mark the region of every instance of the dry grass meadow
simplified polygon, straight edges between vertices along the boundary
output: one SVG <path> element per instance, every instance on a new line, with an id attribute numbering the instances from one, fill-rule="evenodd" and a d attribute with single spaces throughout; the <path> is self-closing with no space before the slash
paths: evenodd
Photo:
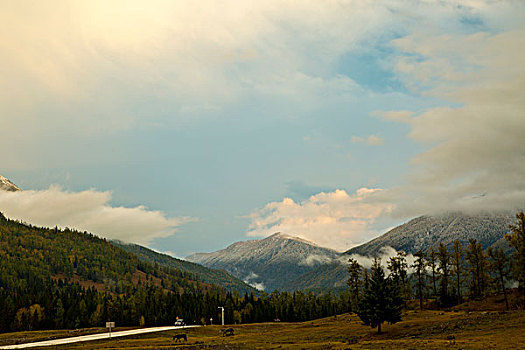
<path id="1" fill-rule="evenodd" d="M 453 310 L 409 310 L 404 313 L 403 321 L 393 325 L 384 324 L 384 333 L 378 334 L 372 329 L 362 325 L 358 317 L 352 314 L 347 314 L 301 323 L 270 323 L 239 325 L 234 325 L 235 335 L 231 337 L 223 337 L 220 333 L 221 326 L 209 326 L 185 330 L 189 340 L 184 343 L 177 343 L 171 338 L 182 331 L 171 331 L 132 337 L 73 344 L 56 347 L 46 347 L 41 349 L 390 349 L 523 349 L 525 345 L 525 310 L 503 311 L 501 297 L 495 297 L 481 302 L 466 303 Z M 13 339 L 24 338 L 24 342 L 71 335 L 68 331 L 44 331 L 0 334 L 0 344 L 13 343 Z M 93 329 L 84 331 L 88 334 L 97 330 Z"/>

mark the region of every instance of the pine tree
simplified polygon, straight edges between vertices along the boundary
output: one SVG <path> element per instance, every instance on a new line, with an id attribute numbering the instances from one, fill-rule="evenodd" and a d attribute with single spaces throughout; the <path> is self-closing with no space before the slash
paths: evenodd
<path id="1" fill-rule="evenodd" d="M 401 307 L 403 303 L 400 293 L 398 285 L 389 278 L 385 278 L 385 273 L 380 263 L 380 259 L 376 258 L 372 266 L 369 284 L 359 304 L 359 308 L 358 315 L 365 325 L 369 325 L 373 328 L 377 327 L 379 333 L 381 333 L 381 326 L 383 322 L 395 323 L 401 320 Z"/>
<path id="2" fill-rule="evenodd" d="M 358 304 L 360 297 L 360 289 L 361 283 L 360 278 L 362 270 L 362 266 L 358 262 L 358 261 L 350 257 L 349 262 L 349 266 L 348 270 L 350 275 L 348 282 L 347 282 L 350 288 L 351 296 L 351 303 L 352 311 L 357 310 Z"/>
<path id="3" fill-rule="evenodd" d="M 417 280 L 417 296 L 419 300 L 420 309 L 423 309 L 423 302 L 425 285 L 424 281 L 425 273 L 426 263 L 425 259 L 426 255 L 422 250 L 420 250 L 414 254 L 415 258 L 414 264 L 411 267 L 415 269 L 415 273 Z"/>
<path id="4" fill-rule="evenodd" d="M 433 290 L 433 295 L 437 297 L 437 293 L 436 280 L 437 280 L 436 276 L 436 272 L 437 264 L 436 265 L 437 258 L 437 254 L 435 250 L 431 247 L 428 252 L 428 265 L 431 269 L 431 275 Z"/>
<path id="5" fill-rule="evenodd" d="M 463 254 L 463 249 L 459 240 L 455 240 L 453 244 L 454 244 L 454 251 L 452 254 L 452 258 L 453 272 L 456 278 L 456 286 L 457 300 L 457 304 L 460 304 L 462 302 L 461 285 L 462 264 Z"/>
<path id="6" fill-rule="evenodd" d="M 409 295 L 407 283 L 408 279 L 408 266 L 406 262 L 406 253 L 402 252 L 397 252 L 397 256 L 390 258 L 387 267 L 390 272 L 390 277 L 394 283 L 398 284 L 401 294 L 404 300 L 409 299 L 410 295 Z"/>
<path id="7" fill-rule="evenodd" d="M 365 268 L 364 270 L 363 268 L 363 291 L 368 289 L 370 285 L 370 275 L 369 270 Z"/>
<path id="8" fill-rule="evenodd" d="M 525 289 L 525 215 L 523 211 L 516 215 L 517 222 L 513 225 L 509 225 L 509 229 L 513 232 L 505 237 L 509 242 L 510 245 L 515 249 L 514 254 L 514 261 L 513 270 L 514 276 L 519 283 L 519 289 L 521 290 Z"/>
<path id="9" fill-rule="evenodd" d="M 44 309 L 41 305 L 37 304 L 32 304 L 34 305 L 31 305 L 28 311 L 29 319 L 29 330 L 34 330 L 39 329 L 40 325 L 43 321 L 45 317 Z"/>
<path id="10" fill-rule="evenodd" d="M 472 277 L 470 287 L 470 293 L 472 297 L 476 298 L 483 297 L 486 293 L 489 281 L 489 277 L 487 272 L 488 264 L 486 257 L 483 251 L 482 245 L 474 239 L 470 239 L 466 256 L 468 262 L 470 266 L 469 271 Z"/>
<path id="11" fill-rule="evenodd" d="M 488 254 L 491 260 L 491 264 L 492 270 L 496 272 L 497 276 L 498 283 L 504 295 L 505 302 L 506 306 L 506 310 L 509 310 L 509 304 L 506 291 L 505 285 L 505 281 L 508 276 L 509 272 L 509 259 L 501 248 L 494 248 L 490 247 L 488 250 Z"/>
<path id="12" fill-rule="evenodd" d="M 62 301 L 61 299 L 58 299 L 56 303 L 55 322 L 55 327 L 58 329 L 62 329 L 64 325 L 64 316 L 65 312 Z"/>
<path id="13" fill-rule="evenodd" d="M 450 262 L 450 254 L 448 251 L 446 246 L 442 243 L 440 243 L 438 252 L 439 268 L 441 272 L 440 286 L 439 295 L 439 301 L 442 306 L 449 306 L 451 303 L 451 297 L 449 289 Z"/>

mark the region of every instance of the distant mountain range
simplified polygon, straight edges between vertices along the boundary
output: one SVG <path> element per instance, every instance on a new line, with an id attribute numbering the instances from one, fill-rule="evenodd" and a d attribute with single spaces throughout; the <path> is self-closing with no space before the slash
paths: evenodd
<path id="1" fill-rule="evenodd" d="M 321 247 L 309 241 L 282 233 L 276 233 L 264 239 L 238 242 L 216 252 L 194 254 L 186 258 L 189 262 L 174 258 L 137 245 L 111 242 L 117 247 L 131 254 L 142 262 L 163 268 L 174 268 L 206 284 L 213 284 L 243 293 L 255 291 L 253 287 L 270 291 L 277 289 L 285 291 L 302 290 L 311 290 L 320 292 L 328 290 L 341 290 L 346 288 L 348 258 L 353 255 L 366 256 L 380 255 L 382 247 L 390 247 L 413 254 L 419 250 L 427 251 L 431 247 L 437 248 L 441 242 L 452 248 L 453 241 L 457 239 L 466 247 L 470 238 L 478 240 L 485 249 L 492 246 L 498 246 L 508 251 L 510 249 L 504 237 L 508 230 L 508 225 L 514 222 L 514 215 L 509 213 L 489 213 L 474 215 L 456 213 L 434 216 L 421 216 L 409 221 L 366 243 L 341 253 L 328 248 Z M 0 190 L 9 191 L 21 191 L 14 183 L 0 175 Z M 185 274 L 182 279 L 189 277 Z"/>
<path id="2" fill-rule="evenodd" d="M 508 250 L 508 245 L 504 237 L 508 230 L 508 225 L 514 222 L 514 216 L 510 214 L 488 214 L 470 215 L 458 213 L 450 213 L 436 216 L 421 216 L 403 224 L 368 242 L 342 253 L 318 246 L 305 240 L 278 233 L 264 239 L 234 243 L 225 249 L 211 253 L 197 254 L 187 257 L 187 259 L 209 267 L 224 269 L 239 278 L 270 291 L 274 289 L 287 290 L 307 290 L 320 291 L 345 289 L 348 277 L 347 268 L 347 259 L 353 255 L 370 256 L 381 255 L 382 247 L 390 247 L 410 253 L 414 253 L 420 250 L 426 251 L 431 247 L 437 248 L 442 242 L 451 248 L 455 239 L 459 240 L 466 249 L 470 238 L 478 240 L 485 249 L 492 246 L 498 246 Z"/>
<path id="3" fill-rule="evenodd" d="M 425 252 L 432 247 L 437 249 L 440 243 L 444 243 L 452 251 L 453 241 L 458 239 L 466 249 L 469 239 L 475 239 L 482 244 L 484 249 L 491 247 L 500 247 L 509 252 L 510 248 L 504 237 L 509 230 L 508 225 L 515 222 L 513 214 L 488 214 L 470 215 L 458 213 L 450 213 L 437 216 L 421 216 L 409 221 L 366 243 L 344 252 L 340 261 L 347 261 L 351 255 L 370 256 L 380 256 L 382 247 L 391 247 L 398 251 L 404 251 L 412 254 L 421 249 Z M 347 275 L 347 265 L 332 264 L 328 266 L 320 267 L 309 273 L 308 278 L 302 278 L 303 284 L 295 284 L 302 289 L 309 289 L 308 281 L 315 281 L 316 290 L 320 287 L 338 289 L 346 285 Z"/>
<path id="4" fill-rule="evenodd" d="M 320 247 L 311 242 L 295 237 L 280 233 L 276 233 L 264 239 L 244 241 L 235 243 L 222 250 L 211 253 L 200 253 L 189 256 L 185 259 L 216 269 L 222 269 L 256 287 L 267 291 L 280 290 L 296 290 L 292 283 L 297 279 L 318 267 L 338 258 L 340 254 L 332 249 Z"/>

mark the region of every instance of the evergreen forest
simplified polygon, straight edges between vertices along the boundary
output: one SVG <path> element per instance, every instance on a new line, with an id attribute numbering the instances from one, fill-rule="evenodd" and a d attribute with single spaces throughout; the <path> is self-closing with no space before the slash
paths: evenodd
<path id="1" fill-rule="evenodd" d="M 440 243 L 438 249 L 431 248 L 426 251 L 418 250 L 409 263 L 405 252 L 401 251 L 387 261 L 386 269 L 382 266 L 379 258 L 375 258 L 371 269 L 364 268 L 357 260 L 350 258 L 348 270 L 349 274 L 348 284 L 350 292 L 351 310 L 357 313 L 364 323 L 381 331 L 382 322 L 395 323 L 401 320 L 401 308 L 416 303 L 420 309 L 427 308 L 448 308 L 459 304 L 467 300 L 480 300 L 494 293 L 502 293 L 506 310 L 525 308 L 525 301 L 521 298 L 513 305 L 509 302 L 508 289 L 516 284 L 521 294 L 525 289 L 525 214 L 521 212 L 516 215 L 516 223 L 509 225 L 510 232 L 505 237 L 511 248 L 509 255 L 502 248 L 491 247 L 484 251 L 482 244 L 475 239 L 471 239 L 466 247 L 458 240 L 454 241 L 451 250 L 445 243 Z M 388 277 L 384 271 L 388 269 Z"/>
<path id="2" fill-rule="evenodd" d="M 225 307 L 225 323 L 244 323 L 270 321 L 277 319 L 284 321 L 303 321 L 345 312 L 349 309 L 349 298 L 345 292 L 339 295 L 327 294 L 274 292 L 261 294 L 232 292 L 215 285 L 201 282 L 196 275 L 174 268 L 146 262 L 103 239 L 88 233 L 65 229 L 37 227 L 7 218 L 0 214 L 0 331 L 101 327 L 107 321 L 114 321 L 119 326 L 146 326 L 171 325 L 177 317 L 185 319 L 187 323 L 209 323 L 212 318 L 216 323 L 220 322 L 220 306 Z"/>

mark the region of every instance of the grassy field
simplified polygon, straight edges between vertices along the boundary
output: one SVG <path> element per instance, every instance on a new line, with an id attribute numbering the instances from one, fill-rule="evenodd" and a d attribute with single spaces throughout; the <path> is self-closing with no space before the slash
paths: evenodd
<path id="1" fill-rule="evenodd" d="M 177 343 L 172 340 L 173 335 L 183 333 L 179 330 L 131 337 L 74 344 L 56 347 L 46 347 L 41 349 L 390 349 L 523 349 L 525 342 L 525 310 L 503 311 L 501 297 L 496 296 L 482 302 L 471 302 L 463 304 L 453 310 L 409 310 L 404 313 L 402 322 L 392 325 L 384 324 L 383 334 L 377 334 L 375 330 L 362 325 L 358 317 L 352 314 L 347 314 L 301 323 L 268 323 L 231 326 L 235 329 L 235 335 L 231 337 L 223 337 L 220 333 L 221 326 L 209 326 L 185 330 L 189 340 L 185 343 Z M 50 337 L 80 335 L 79 333 L 73 334 L 66 331 L 35 332 L 13 333 L 0 335 L 0 343 L 6 344 L 6 339 L 24 338 L 24 342 L 40 340 Z M 92 333 L 96 329 L 90 329 L 86 333 Z"/>
<path id="2" fill-rule="evenodd" d="M 355 315 L 348 314 L 302 323 L 268 323 L 233 326 L 236 335 L 229 337 L 222 337 L 219 331 L 222 326 L 209 326 L 185 331 L 188 337 L 188 342 L 183 344 L 174 342 L 172 336 L 182 332 L 173 331 L 126 338 L 73 344 L 57 347 L 46 347 L 41 349 L 401 349 L 522 349 L 525 343 L 525 312 L 521 310 L 508 312 L 494 311 L 426 311 L 421 312 L 411 311 L 405 312 L 403 321 L 393 325 L 385 325 L 383 334 L 378 334 L 372 329 L 362 325 Z M 33 339 L 40 338 L 43 332 L 33 332 Z"/>

